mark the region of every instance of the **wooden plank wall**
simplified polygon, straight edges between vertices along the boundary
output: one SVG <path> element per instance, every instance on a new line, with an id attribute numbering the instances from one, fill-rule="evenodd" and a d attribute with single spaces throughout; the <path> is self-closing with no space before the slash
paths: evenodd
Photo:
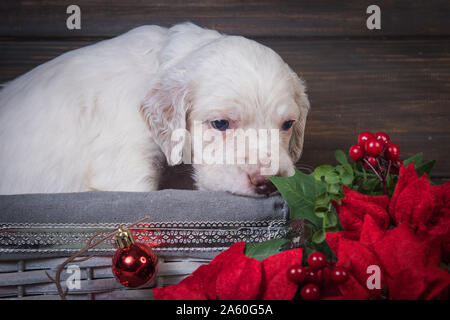
<path id="1" fill-rule="evenodd" d="M 82 30 L 67 30 L 66 25 L 66 7 L 73 2 L 57 0 L 38 1 L 1 0 L 0 5 L 0 83 L 5 82 L 62 53 L 124 32 L 136 26 L 147 24 L 170 26 L 178 22 L 189 21 L 226 33 L 243 35 L 256 40 L 276 50 L 307 83 L 312 109 L 308 120 L 304 153 L 300 164 L 312 166 L 333 162 L 333 151 L 339 148 L 347 150 L 361 130 L 387 131 L 393 140 L 401 146 L 403 158 L 423 150 L 426 160 L 437 159 L 433 177 L 446 181 L 450 176 L 450 35 L 449 2 L 444 0 L 380 1 L 351 0 L 347 1 L 317 0 L 275 1 L 266 0 L 238 1 L 163 0 L 145 1 L 136 0 L 122 1 L 78 0 L 74 2 L 82 9 Z M 366 7 L 375 3 L 381 7 L 381 30 L 367 30 L 366 25 Z M 183 168 L 169 175 L 168 187 L 184 187 L 184 183 L 180 183 L 180 172 L 187 171 Z"/>

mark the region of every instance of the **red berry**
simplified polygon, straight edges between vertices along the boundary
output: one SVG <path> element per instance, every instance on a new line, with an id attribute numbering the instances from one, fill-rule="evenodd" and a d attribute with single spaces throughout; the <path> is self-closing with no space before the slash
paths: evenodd
<path id="1" fill-rule="evenodd" d="M 385 152 L 385 156 L 389 159 L 393 161 L 398 160 L 400 155 L 400 150 L 399 146 L 393 143 L 391 143 L 387 145 L 387 148 Z"/>
<path id="2" fill-rule="evenodd" d="M 309 267 L 307 268 L 306 269 L 306 273 L 305 280 L 303 280 L 307 283 L 317 283 L 318 281 L 318 276 L 316 271 L 310 267 Z"/>
<path id="3" fill-rule="evenodd" d="M 326 266 L 327 262 L 325 255 L 322 252 L 316 251 L 309 255 L 307 260 L 308 264 L 312 269 L 316 270 L 324 268 Z"/>
<path id="4" fill-rule="evenodd" d="M 318 299 L 320 295 L 320 291 L 318 286 L 315 284 L 309 283 L 311 284 L 306 284 L 301 290 L 301 295 L 302 299 L 307 300 L 314 300 Z"/>
<path id="5" fill-rule="evenodd" d="M 348 278 L 348 273 L 346 268 L 342 267 L 336 267 L 332 270 L 331 275 L 331 279 L 336 283 L 341 283 L 345 282 Z"/>
<path id="6" fill-rule="evenodd" d="M 367 159 L 366 160 L 370 163 L 371 166 L 372 164 L 372 167 L 376 169 L 378 164 L 377 165 L 377 161 L 375 157 L 369 156 L 365 158 Z M 366 169 L 371 169 L 370 167 L 365 161 L 363 163 L 364 167 L 368 168 Z"/>
<path id="7" fill-rule="evenodd" d="M 349 155 L 352 160 L 356 161 L 360 161 L 364 156 L 364 152 L 363 148 L 359 145 L 354 145 L 350 147 L 349 151 Z"/>
<path id="8" fill-rule="evenodd" d="M 374 138 L 374 136 L 371 132 L 365 131 L 363 133 L 362 131 L 358 137 L 358 145 L 359 145 L 364 148 L 366 141 L 372 138 Z"/>
<path id="9" fill-rule="evenodd" d="M 368 154 L 372 156 L 377 157 L 380 155 L 383 150 L 383 146 L 380 142 L 375 139 L 370 139 L 366 141 L 365 146 L 365 150 Z"/>
<path id="10" fill-rule="evenodd" d="M 390 143 L 390 138 L 386 133 L 382 132 L 379 132 L 375 134 L 375 139 L 381 143 L 381 144 L 385 146 Z"/>
<path id="11" fill-rule="evenodd" d="M 300 283 L 304 281 L 306 276 L 306 271 L 304 267 L 299 264 L 294 264 L 296 265 L 292 265 L 287 271 L 287 276 L 289 279 L 290 280 L 295 283 Z"/>

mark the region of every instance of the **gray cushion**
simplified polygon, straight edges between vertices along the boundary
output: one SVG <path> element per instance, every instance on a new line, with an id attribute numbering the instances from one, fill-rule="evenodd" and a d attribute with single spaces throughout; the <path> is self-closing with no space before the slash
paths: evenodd
<path id="1" fill-rule="evenodd" d="M 22 257 L 67 256 L 84 246 L 90 235 L 102 229 L 106 235 L 120 224 L 126 225 L 146 216 L 150 216 L 149 220 L 134 229 L 136 241 L 151 243 L 159 255 L 204 257 L 213 256 L 236 241 L 256 242 L 282 236 L 288 215 L 287 205 L 279 195 L 266 198 L 254 198 L 232 195 L 228 193 L 185 190 L 163 190 L 148 193 L 112 192 L 95 192 L 56 194 L 37 194 L 0 196 L 0 260 Z M 100 255 L 114 252 L 113 241 L 109 241 L 90 252 Z"/>

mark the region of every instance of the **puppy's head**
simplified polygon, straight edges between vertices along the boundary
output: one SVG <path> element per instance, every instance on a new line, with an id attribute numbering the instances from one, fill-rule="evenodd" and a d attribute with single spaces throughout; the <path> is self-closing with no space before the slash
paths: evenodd
<path id="1" fill-rule="evenodd" d="M 275 190 L 267 178 L 271 176 L 289 176 L 294 174 L 294 165 L 302 153 L 305 124 L 309 104 L 302 81 L 274 51 L 253 41 L 240 37 L 223 35 L 188 24 L 176 27 L 161 55 L 161 69 L 143 105 L 143 112 L 154 137 L 171 165 L 184 161 L 193 163 L 195 169 L 194 178 L 199 189 L 228 191 L 233 193 L 252 196 L 269 194 Z"/>

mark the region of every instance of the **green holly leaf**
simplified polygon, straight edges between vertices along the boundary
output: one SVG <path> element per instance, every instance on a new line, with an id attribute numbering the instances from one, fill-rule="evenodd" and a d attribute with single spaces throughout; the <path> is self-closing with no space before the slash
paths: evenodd
<path id="1" fill-rule="evenodd" d="M 348 165 L 349 163 L 347 157 L 347 155 L 341 150 L 336 150 L 334 154 L 335 157 L 338 162 L 343 165 Z"/>
<path id="2" fill-rule="evenodd" d="M 290 219 L 305 219 L 307 220 L 317 227 L 321 226 L 322 219 L 316 216 L 315 211 L 315 203 L 316 197 L 322 194 L 326 191 L 326 186 L 323 182 L 316 180 L 313 173 L 308 175 L 303 173 L 295 168 L 295 174 L 291 177 L 271 177 L 270 179 L 280 192 L 287 203 L 290 210 Z"/>
<path id="3" fill-rule="evenodd" d="M 404 166 L 407 167 L 413 162 L 414 162 L 415 169 L 416 168 L 420 167 L 422 164 L 423 153 L 421 152 L 403 161 Z"/>
<path id="4" fill-rule="evenodd" d="M 246 245 L 244 253 L 249 257 L 254 258 L 258 260 L 262 260 L 268 257 L 281 251 L 281 247 L 289 241 L 286 239 L 280 239 L 272 239 L 264 242 L 258 243 L 246 243 Z"/>
<path id="5" fill-rule="evenodd" d="M 415 167 L 416 171 L 419 176 L 421 176 L 425 173 L 428 175 L 430 175 L 432 168 L 433 168 L 436 161 L 435 160 L 431 160 L 433 161 L 430 161 L 417 167 L 416 165 Z"/>
<path id="6" fill-rule="evenodd" d="M 312 237 L 312 241 L 317 244 L 322 243 L 325 239 L 325 234 L 326 234 L 324 230 L 320 229 L 314 233 Z"/>

